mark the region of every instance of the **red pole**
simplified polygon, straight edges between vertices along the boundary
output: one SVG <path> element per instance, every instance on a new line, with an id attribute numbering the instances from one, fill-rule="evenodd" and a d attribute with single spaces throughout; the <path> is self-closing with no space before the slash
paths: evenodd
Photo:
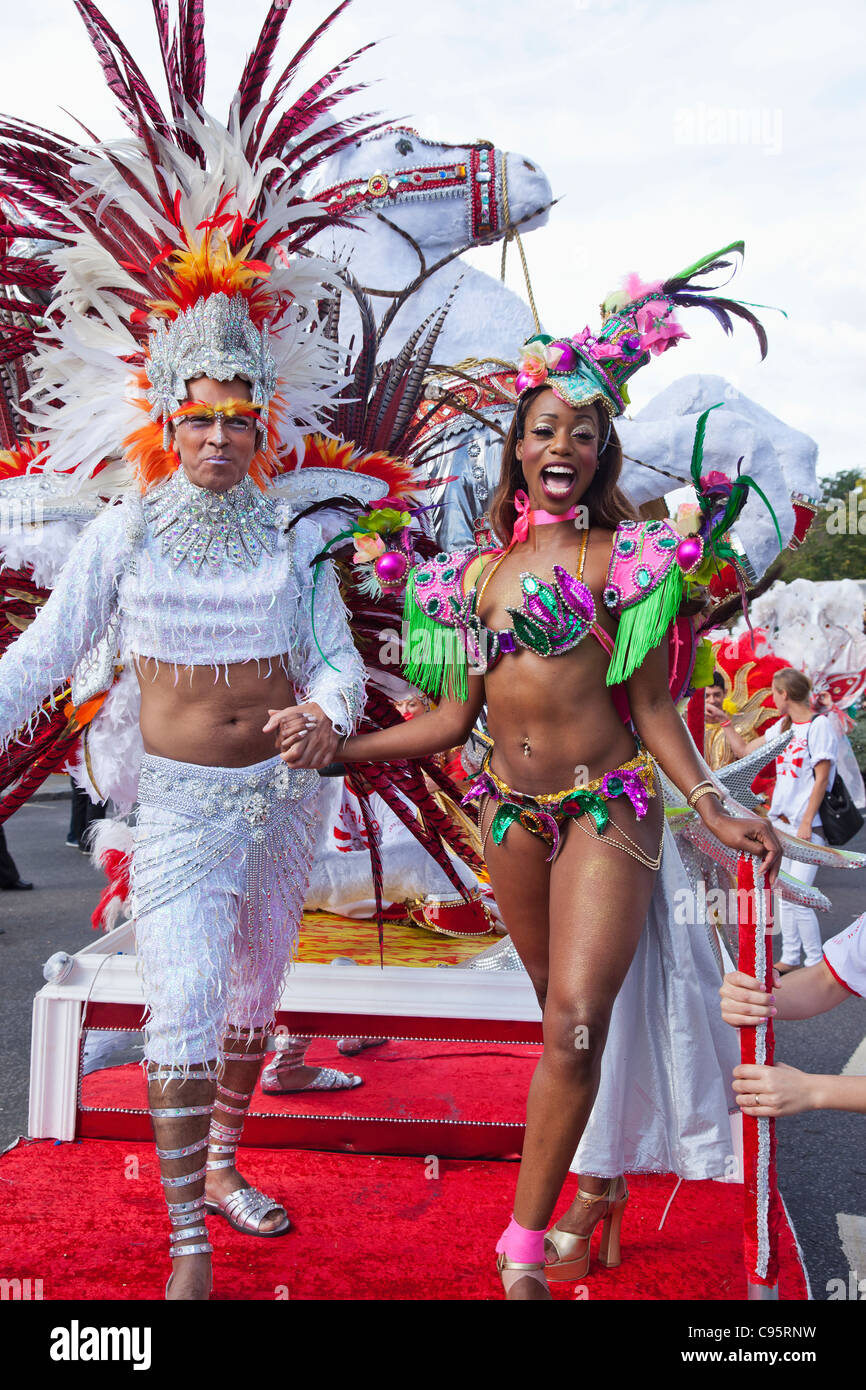
<path id="1" fill-rule="evenodd" d="M 775 1121 L 768 1117 L 754 1117 L 743 1111 L 744 1189 L 744 1252 L 750 1300 L 778 1299 L 778 1232 L 782 1211 L 777 1185 Z M 757 979 L 768 992 L 772 992 L 773 926 L 771 894 L 756 871 L 754 856 L 746 855 L 739 858 L 737 874 L 739 934 L 738 968 Z M 771 1018 L 759 1027 L 740 1028 L 742 1063 L 774 1063 L 774 1030 Z"/>

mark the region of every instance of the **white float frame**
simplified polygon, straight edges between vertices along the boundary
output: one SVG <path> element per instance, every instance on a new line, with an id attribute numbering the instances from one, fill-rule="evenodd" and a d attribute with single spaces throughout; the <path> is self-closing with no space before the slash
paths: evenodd
<path id="1" fill-rule="evenodd" d="M 471 1019 L 491 1022 L 489 1042 L 512 1042 L 513 1038 L 497 1036 L 496 1024 L 541 1023 L 541 1014 L 528 977 L 521 971 L 476 971 L 450 967 L 387 967 L 297 963 L 291 974 L 279 1004 L 279 1013 L 317 1013 L 327 1026 L 327 1016 L 349 1014 L 370 1016 L 372 1032 L 376 1016 L 454 1020 L 453 1036 L 458 1040 L 466 1034 L 461 1025 Z M 74 954 L 70 971 L 61 982 L 46 984 L 35 996 L 33 1009 L 28 1134 L 33 1138 L 75 1139 L 83 1017 L 87 1002 L 144 1006 L 144 998 L 137 970 L 133 923 L 126 922 Z"/>

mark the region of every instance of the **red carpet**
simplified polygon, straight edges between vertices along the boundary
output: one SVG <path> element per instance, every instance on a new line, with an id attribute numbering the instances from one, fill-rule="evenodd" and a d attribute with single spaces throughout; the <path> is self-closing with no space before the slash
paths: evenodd
<path id="1" fill-rule="evenodd" d="M 440 1300 L 485 1300 L 501 1298 L 492 1249 L 510 1211 L 517 1165 L 504 1162 L 440 1162 L 437 1178 L 432 1160 L 248 1149 L 241 1166 L 249 1180 L 286 1202 L 296 1228 L 284 1238 L 265 1240 L 236 1235 L 220 1218 L 209 1219 L 215 1247 L 215 1299 Z M 152 1145 L 87 1139 L 73 1144 L 24 1140 L 0 1159 L 4 1278 L 40 1280 L 44 1300 L 161 1299 L 168 1272 L 167 1222 Z M 735 1184 L 683 1183 L 660 1233 L 657 1225 L 675 1184 L 671 1176 L 631 1178 L 632 1195 L 623 1224 L 623 1265 L 608 1271 L 595 1263 L 576 1296 L 607 1300 L 734 1300 L 746 1297 L 742 1260 L 742 1189 Z M 780 1297 L 803 1300 L 807 1291 L 788 1227 L 782 1238 Z M 575 1299 L 574 1284 L 554 1288 L 555 1298 Z M 562 1201 L 563 1209 L 573 1195 L 573 1178 Z"/>

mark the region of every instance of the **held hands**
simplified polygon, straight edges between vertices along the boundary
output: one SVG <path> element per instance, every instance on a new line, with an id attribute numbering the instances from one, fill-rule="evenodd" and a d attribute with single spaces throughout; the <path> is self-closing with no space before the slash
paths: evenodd
<path id="1" fill-rule="evenodd" d="M 317 769 L 327 766 L 335 760 L 339 739 L 327 717 L 317 704 L 312 702 L 286 708 L 282 710 L 269 710 L 269 719 L 262 732 L 276 732 L 276 747 L 283 761 L 292 767 Z"/>

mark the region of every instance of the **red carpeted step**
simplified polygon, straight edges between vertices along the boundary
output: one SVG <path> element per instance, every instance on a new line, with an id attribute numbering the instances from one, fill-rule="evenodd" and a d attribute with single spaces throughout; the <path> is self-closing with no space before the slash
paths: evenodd
<path id="1" fill-rule="evenodd" d="M 351 1090 L 321 1091 L 277 1096 L 255 1091 L 246 1134 L 247 1142 L 267 1147 L 309 1147 L 359 1152 L 438 1154 L 461 1157 L 506 1157 L 520 1152 L 527 1091 L 541 1048 L 534 1045 L 499 1046 L 461 1042 L 393 1041 L 350 1058 L 341 1056 L 332 1040 L 316 1040 L 309 1049 L 308 1062 L 362 1075 L 364 1084 Z M 141 1068 L 134 1064 L 97 1071 L 83 1079 L 79 1134 L 103 1138 L 148 1138 L 150 1125 L 144 1116 L 137 1123 L 119 1111 L 147 1109 L 146 1094 Z"/>
<path id="2" fill-rule="evenodd" d="M 215 1250 L 215 1299 L 468 1300 L 501 1298 L 492 1250 L 511 1209 L 517 1165 L 503 1162 L 453 1162 L 419 1158 L 373 1157 L 290 1151 L 252 1150 L 244 1155 L 243 1172 L 252 1183 L 287 1204 L 295 1229 L 283 1238 L 265 1240 L 237 1235 L 220 1218 L 208 1218 Z M 86 1139 L 73 1144 L 25 1140 L 0 1159 L 5 1278 L 40 1281 L 45 1300 L 161 1299 L 170 1268 L 166 1253 L 168 1226 L 152 1145 Z M 623 1224 L 623 1265 L 607 1271 L 594 1261 L 584 1284 L 555 1286 L 556 1299 L 728 1300 L 746 1297 L 742 1258 L 742 1188 L 735 1184 L 683 1183 L 660 1233 L 657 1226 L 675 1184 L 671 1175 L 630 1178 L 631 1196 Z M 807 1290 L 788 1225 L 782 1231 L 780 1295 L 784 1299 L 805 1299 Z M 563 1210 L 574 1195 L 572 1179 L 559 1208 Z"/>

